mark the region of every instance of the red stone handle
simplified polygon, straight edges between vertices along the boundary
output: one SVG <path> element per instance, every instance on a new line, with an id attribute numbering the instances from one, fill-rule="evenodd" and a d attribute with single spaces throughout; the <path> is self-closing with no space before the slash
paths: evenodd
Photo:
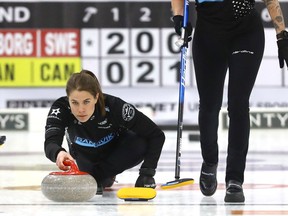
<path id="1" fill-rule="evenodd" d="M 88 173 L 80 171 L 78 168 L 78 167 L 74 161 L 70 160 L 66 160 L 62 163 L 66 166 L 70 166 L 70 169 L 66 171 L 58 172 L 51 172 L 50 175 L 87 175 Z"/>

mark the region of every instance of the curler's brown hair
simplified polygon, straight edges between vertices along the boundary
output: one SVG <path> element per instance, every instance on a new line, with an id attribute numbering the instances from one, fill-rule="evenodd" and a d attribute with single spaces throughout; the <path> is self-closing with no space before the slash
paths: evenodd
<path id="1" fill-rule="evenodd" d="M 101 115 L 104 116 L 106 112 L 105 109 L 104 96 L 99 82 L 97 78 L 93 72 L 86 70 L 80 70 L 82 71 L 78 72 L 72 74 L 67 82 L 66 87 L 66 93 L 69 98 L 70 93 L 75 90 L 80 91 L 86 91 L 88 92 L 95 97 L 96 97 L 97 93 L 99 94 L 97 103 L 100 109 Z"/>

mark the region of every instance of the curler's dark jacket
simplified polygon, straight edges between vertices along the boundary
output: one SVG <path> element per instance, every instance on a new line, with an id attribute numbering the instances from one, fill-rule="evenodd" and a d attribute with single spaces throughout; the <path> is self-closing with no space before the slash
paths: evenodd
<path id="1" fill-rule="evenodd" d="M 45 129 L 45 137 L 44 148 L 46 157 L 55 162 L 59 152 L 66 149 L 61 146 L 65 135 L 68 142 L 71 155 L 74 156 L 78 153 L 85 156 L 90 161 L 94 163 L 99 162 L 109 155 L 117 145 L 121 136 L 129 131 L 145 140 L 147 147 L 141 167 L 156 169 L 157 165 L 162 149 L 165 140 L 165 136 L 162 130 L 149 118 L 130 104 L 115 96 L 104 94 L 106 115 L 104 117 L 100 115 L 99 107 L 96 103 L 94 113 L 87 122 L 81 123 L 75 118 L 70 109 L 68 99 L 67 97 L 61 97 L 54 102 L 48 114 Z M 133 154 L 133 152 L 128 152 L 127 155 L 129 158 L 129 154 Z"/>

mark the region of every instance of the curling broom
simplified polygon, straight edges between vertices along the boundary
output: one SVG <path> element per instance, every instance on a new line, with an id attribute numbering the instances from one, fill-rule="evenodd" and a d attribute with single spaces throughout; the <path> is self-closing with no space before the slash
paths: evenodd
<path id="1" fill-rule="evenodd" d="M 5 143 L 6 137 L 7 136 L 0 136 L 0 147 Z"/>
<path id="2" fill-rule="evenodd" d="M 180 70 L 179 93 L 178 115 L 177 136 L 177 142 L 176 155 L 175 176 L 175 180 L 166 183 L 161 185 L 162 190 L 163 189 L 170 189 L 186 185 L 192 184 L 194 183 L 194 179 L 190 178 L 186 178 L 180 179 L 180 169 L 181 147 L 182 141 L 183 119 L 184 100 L 185 86 L 185 80 L 186 64 L 186 60 L 188 45 L 188 39 L 185 35 L 185 27 L 187 26 L 189 15 L 189 0 L 185 0 L 184 2 L 184 6 L 182 27 L 181 36 L 179 40 L 176 43 L 177 46 L 181 47 L 181 63 Z"/>

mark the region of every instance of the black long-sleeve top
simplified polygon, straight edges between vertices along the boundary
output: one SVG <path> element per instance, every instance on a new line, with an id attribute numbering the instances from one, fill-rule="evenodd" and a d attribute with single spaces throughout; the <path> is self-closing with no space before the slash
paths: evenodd
<path id="1" fill-rule="evenodd" d="M 197 21 L 196 28 L 202 29 L 206 31 L 207 33 L 211 32 L 219 34 L 224 37 L 231 33 L 232 34 L 246 32 L 258 25 L 258 18 L 259 14 L 257 12 L 255 8 L 255 0 L 196 0 Z"/>
<path id="2" fill-rule="evenodd" d="M 51 107 L 47 119 L 45 129 L 45 137 L 44 148 L 47 159 L 48 158 L 55 163 L 57 155 L 62 149 L 66 151 L 62 146 L 64 135 L 70 144 L 76 146 L 78 151 L 84 152 L 90 160 L 96 162 L 102 159 L 111 152 L 117 143 L 117 139 L 123 131 L 130 130 L 136 133 L 137 135 L 146 139 L 148 147 L 147 153 L 142 164 L 141 168 L 151 168 L 156 169 L 157 165 L 162 149 L 165 140 L 165 136 L 162 130 L 150 119 L 132 105 L 115 96 L 104 94 L 105 98 L 105 105 L 106 115 L 101 117 L 99 108 L 97 104 L 95 106 L 95 110 L 89 120 L 83 123 L 78 121 L 71 112 L 67 97 L 62 97 L 56 100 Z"/>

